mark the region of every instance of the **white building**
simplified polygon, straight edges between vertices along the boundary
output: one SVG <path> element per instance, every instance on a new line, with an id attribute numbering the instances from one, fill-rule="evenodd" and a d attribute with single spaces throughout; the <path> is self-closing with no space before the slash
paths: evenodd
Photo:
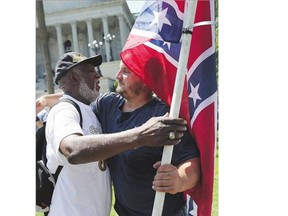
<path id="1" fill-rule="evenodd" d="M 125 0 L 43 0 L 43 4 L 45 16 L 45 20 L 49 37 L 48 41 L 52 67 L 54 69 L 57 62 L 60 56 L 69 51 L 74 51 L 79 52 L 87 56 L 95 55 L 92 49 L 88 48 L 88 43 L 92 43 L 93 40 L 102 41 L 103 45 L 98 52 L 103 58 L 101 69 L 103 76 L 108 78 L 109 80 L 114 79 L 115 74 L 117 71 L 119 59 L 119 55 L 124 45 L 134 23 L 135 19 L 130 10 Z M 36 18 L 36 78 L 42 78 L 44 74 L 44 59 L 37 29 L 38 26 Z M 107 36 L 108 34 L 115 35 L 114 40 L 110 43 L 104 40 L 104 36 Z"/>

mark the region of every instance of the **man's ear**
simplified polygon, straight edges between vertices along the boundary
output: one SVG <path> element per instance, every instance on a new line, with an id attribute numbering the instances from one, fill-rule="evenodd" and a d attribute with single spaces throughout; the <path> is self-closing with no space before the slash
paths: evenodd
<path id="1" fill-rule="evenodd" d="M 70 80 L 72 85 L 78 85 L 80 80 L 80 78 L 78 74 L 76 72 L 72 71 L 69 73 L 69 80 Z"/>

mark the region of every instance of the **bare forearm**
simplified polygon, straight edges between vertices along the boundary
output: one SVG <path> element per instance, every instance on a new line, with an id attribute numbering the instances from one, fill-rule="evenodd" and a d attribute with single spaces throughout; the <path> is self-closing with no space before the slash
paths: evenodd
<path id="1" fill-rule="evenodd" d="M 63 92 L 60 93 L 50 94 L 45 95 L 44 97 L 46 100 L 47 101 L 46 106 L 51 107 L 55 105 L 63 95 Z"/>
<path id="2" fill-rule="evenodd" d="M 63 92 L 61 93 L 50 94 L 44 95 L 36 99 L 36 114 L 38 113 L 46 107 L 50 107 L 50 108 L 58 102 L 59 98 L 63 96 Z"/>
<path id="3" fill-rule="evenodd" d="M 154 146 L 154 147 L 166 145 L 175 145 L 179 143 L 186 130 L 186 121 L 179 118 L 172 119 L 168 117 L 153 117 L 142 126 L 121 132 L 110 134 L 98 134 L 83 136 L 76 135 L 71 135 L 62 139 L 60 147 L 62 153 L 66 156 L 70 163 L 76 164 L 85 163 L 106 159 L 117 154 L 130 149 L 141 146 Z M 168 135 L 170 131 L 175 131 L 175 139 L 171 140 Z"/>
<path id="4" fill-rule="evenodd" d="M 135 130 L 131 130 L 113 134 L 102 134 L 83 136 L 69 136 L 62 141 L 68 143 L 66 149 L 61 149 L 63 153 L 71 164 L 80 164 L 92 162 L 106 159 L 122 152 L 139 146 L 139 142 L 137 142 L 137 138 L 139 133 Z"/>
<path id="5" fill-rule="evenodd" d="M 194 158 L 186 162 L 178 167 L 178 171 L 181 181 L 181 187 L 178 192 L 182 192 L 195 187 L 200 181 L 201 177 L 200 164 L 200 158 Z"/>
<path id="6" fill-rule="evenodd" d="M 155 191 L 164 192 L 172 194 L 176 194 L 176 193 L 185 191 L 194 187 L 199 183 L 201 176 L 200 166 L 200 162 L 199 158 L 193 158 L 181 164 L 178 168 L 171 164 L 167 164 L 161 165 L 160 161 L 154 164 L 154 166 L 157 170 L 157 174 L 155 175 L 152 187 Z"/>

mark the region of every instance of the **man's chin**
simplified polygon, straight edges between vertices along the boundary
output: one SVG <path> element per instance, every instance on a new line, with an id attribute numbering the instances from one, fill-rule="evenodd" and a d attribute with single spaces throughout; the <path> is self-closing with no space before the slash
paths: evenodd
<path id="1" fill-rule="evenodd" d="M 116 93 L 122 94 L 123 92 L 121 88 L 117 87 L 115 91 L 116 91 Z"/>

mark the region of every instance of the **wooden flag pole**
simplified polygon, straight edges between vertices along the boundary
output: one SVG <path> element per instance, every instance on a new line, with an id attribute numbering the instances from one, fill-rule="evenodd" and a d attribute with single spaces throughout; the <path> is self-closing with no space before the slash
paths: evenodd
<path id="1" fill-rule="evenodd" d="M 185 14 L 183 22 L 183 32 L 182 41 L 179 59 L 176 77 L 172 99 L 170 112 L 169 117 L 178 117 L 179 115 L 182 96 L 185 78 L 185 76 L 187 69 L 188 58 L 189 54 L 192 37 L 192 26 L 194 23 L 195 15 L 197 4 L 197 0 L 187 0 L 187 4 L 185 8 Z M 153 209 L 152 216 L 161 216 L 163 208 L 165 196 L 165 192 L 160 192 L 156 191 Z M 171 162 L 173 150 L 173 146 L 169 146 L 165 145 L 164 148 L 162 157 L 161 164 L 170 164 Z"/>

